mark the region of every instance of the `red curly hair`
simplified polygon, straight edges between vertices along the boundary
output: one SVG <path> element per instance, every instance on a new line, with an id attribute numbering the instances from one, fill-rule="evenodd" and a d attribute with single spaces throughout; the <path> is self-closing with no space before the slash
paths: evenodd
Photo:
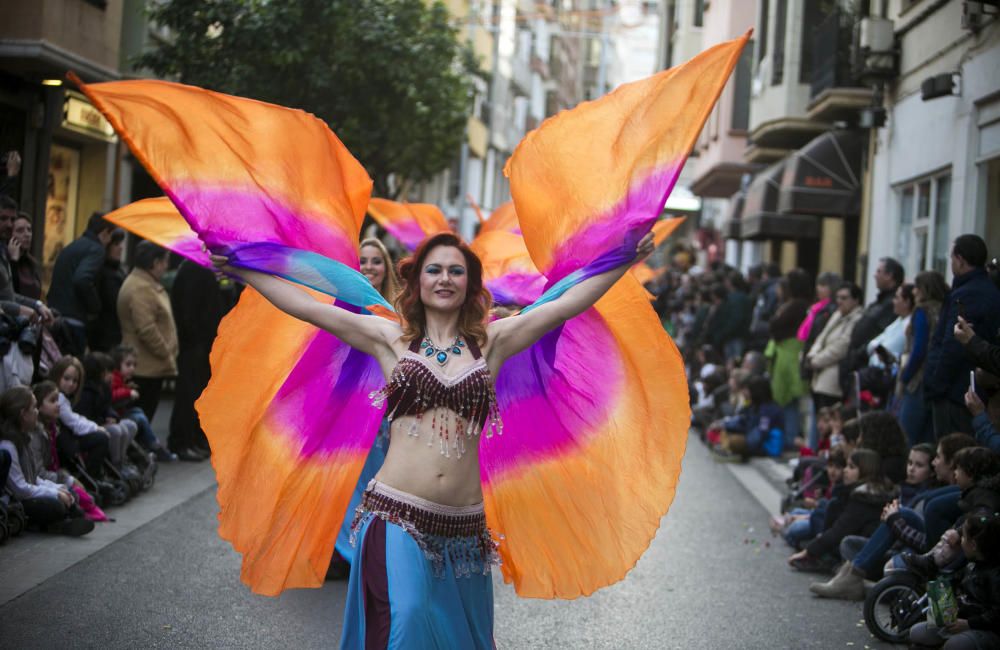
<path id="1" fill-rule="evenodd" d="M 465 258 L 467 273 L 467 288 L 465 301 L 461 307 L 458 326 L 460 334 L 467 339 L 472 338 L 482 347 L 487 341 L 486 327 L 489 310 L 492 304 L 492 296 L 483 283 L 483 271 L 481 262 L 474 252 L 454 233 L 439 233 L 424 240 L 413 254 L 399 263 L 398 271 L 403 286 L 395 301 L 396 312 L 400 315 L 405 340 L 411 340 L 424 337 L 426 325 L 424 306 L 420 297 L 420 275 L 426 258 L 433 249 L 443 245 L 457 248 Z"/>

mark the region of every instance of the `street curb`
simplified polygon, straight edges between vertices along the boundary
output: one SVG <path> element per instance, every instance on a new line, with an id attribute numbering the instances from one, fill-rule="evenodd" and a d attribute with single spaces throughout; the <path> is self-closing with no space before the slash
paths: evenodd
<path id="1" fill-rule="evenodd" d="M 215 488 L 215 475 L 209 462 L 197 463 L 175 463 L 161 466 L 156 483 L 151 490 L 136 497 L 123 506 L 108 510 L 108 516 L 115 518 L 116 522 L 98 523 L 94 531 L 84 537 L 73 538 L 30 532 L 9 541 L 0 550 L 0 607 L 10 602 L 55 576 L 90 557 L 207 490 Z"/>

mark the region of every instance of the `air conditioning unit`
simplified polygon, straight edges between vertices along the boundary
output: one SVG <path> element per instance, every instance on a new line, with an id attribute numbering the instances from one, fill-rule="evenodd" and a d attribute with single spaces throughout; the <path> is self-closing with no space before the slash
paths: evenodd
<path id="1" fill-rule="evenodd" d="M 894 28 L 892 20 L 878 17 L 864 17 L 856 23 L 852 56 L 852 66 L 854 74 L 859 80 L 868 83 L 893 77 L 896 73 L 896 50 Z"/>
<path id="2" fill-rule="evenodd" d="M 996 19 L 998 13 L 997 2 L 993 0 L 977 1 L 967 0 L 963 3 L 962 24 L 962 28 L 976 33 L 981 29 L 992 19 Z"/>
<path id="3" fill-rule="evenodd" d="M 894 48 L 894 33 L 892 20 L 886 18 L 872 17 L 865 17 L 859 23 L 859 47 L 871 53 L 881 53 L 892 52 Z"/>

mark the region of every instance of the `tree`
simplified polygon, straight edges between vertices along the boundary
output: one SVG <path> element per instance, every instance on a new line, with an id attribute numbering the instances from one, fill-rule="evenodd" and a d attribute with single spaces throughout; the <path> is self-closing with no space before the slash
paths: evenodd
<path id="1" fill-rule="evenodd" d="M 266 0 L 172 0 L 150 4 L 150 18 L 159 26 L 168 28 L 171 36 L 135 61 L 159 75 L 210 89 L 306 110 L 323 119 L 368 170 L 378 195 L 394 199 L 409 182 L 427 180 L 452 163 L 463 139 L 474 90 L 468 73 L 481 74 L 469 47 L 461 45 L 447 9 L 438 1 L 428 5 L 420 0 L 297 0 L 289 3 Z"/>

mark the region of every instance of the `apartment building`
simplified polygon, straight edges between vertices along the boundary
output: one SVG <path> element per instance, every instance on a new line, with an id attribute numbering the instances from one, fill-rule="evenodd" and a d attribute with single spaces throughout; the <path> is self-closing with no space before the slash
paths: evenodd
<path id="1" fill-rule="evenodd" d="M 932 268 L 950 276 L 949 259 L 951 241 L 962 233 L 975 233 L 986 238 L 992 256 L 1000 255 L 1000 31 L 995 3 L 925 0 L 896 0 L 889 2 L 885 18 L 898 53 L 898 75 L 885 85 L 884 124 L 874 131 L 871 161 L 870 222 L 868 269 L 869 275 L 880 257 L 891 256 L 901 260 L 909 278 L 921 270 Z"/>
<path id="2" fill-rule="evenodd" d="M 81 233 L 91 212 L 113 208 L 113 197 L 123 189 L 122 150 L 110 125 L 82 94 L 64 79 L 67 71 L 73 71 L 88 83 L 120 79 L 122 29 L 126 2 L 122 0 L 36 0 L 31 2 L 5 3 L 0 24 L 0 152 L 19 151 L 23 161 L 22 170 L 12 191 L 21 208 L 33 217 L 34 252 L 48 273 L 60 249 Z"/>

